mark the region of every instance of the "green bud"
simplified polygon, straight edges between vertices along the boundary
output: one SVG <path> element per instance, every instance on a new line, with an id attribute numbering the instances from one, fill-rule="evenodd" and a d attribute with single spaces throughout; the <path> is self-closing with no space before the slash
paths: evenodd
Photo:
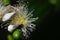
<path id="1" fill-rule="evenodd" d="M 10 4 L 10 0 L 3 0 L 3 5 L 7 5 Z"/>
<path id="2" fill-rule="evenodd" d="M 13 33 L 13 37 L 14 39 L 18 39 L 21 38 L 22 34 L 22 32 L 18 30 L 15 30 Z"/>
<path id="3" fill-rule="evenodd" d="M 12 36 L 10 35 L 8 35 L 8 40 L 14 40 Z"/>
<path id="4" fill-rule="evenodd" d="M 50 3 L 55 5 L 57 2 L 57 0 L 49 0 Z"/>

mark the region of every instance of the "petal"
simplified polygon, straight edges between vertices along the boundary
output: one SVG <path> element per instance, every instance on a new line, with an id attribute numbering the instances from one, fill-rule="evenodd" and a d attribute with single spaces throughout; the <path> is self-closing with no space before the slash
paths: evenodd
<path id="1" fill-rule="evenodd" d="M 8 31 L 11 32 L 15 29 L 14 26 L 15 25 L 9 25 L 8 27 Z"/>
<path id="2" fill-rule="evenodd" d="M 2 21 L 6 21 L 10 19 L 11 17 L 15 12 L 11 12 L 13 13 L 8 13 L 4 15 Z"/>

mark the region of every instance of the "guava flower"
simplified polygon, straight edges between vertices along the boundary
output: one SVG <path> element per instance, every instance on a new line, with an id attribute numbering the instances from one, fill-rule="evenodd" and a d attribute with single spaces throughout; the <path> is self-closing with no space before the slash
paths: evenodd
<path id="1" fill-rule="evenodd" d="M 33 28 L 34 30 L 36 25 L 32 23 L 38 19 L 38 17 L 34 18 L 33 19 L 33 14 L 32 14 L 34 10 L 33 10 L 30 12 L 28 12 L 28 10 L 27 5 L 26 7 L 24 3 L 23 5 L 19 5 L 15 7 L 10 5 L 5 6 L 1 6 L 0 9 L 1 12 L 0 13 L 1 16 L 2 14 L 1 19 L 4 23 L 5 22 L 9 20 L 11 20 L 9 25 L 7 29 L 8 29 L 9 32 L 13 32 L 13 29 L 14 31 L 17 27 L 21 27 L 19 25 L 23 24 L 21 25 L 23 25 L 20 30 L 23 32 L 23 36 L 28 37 L 28 34 L 31 34 L 29 33 L 33 31 Z"/>
<path id="2" fill-rule="evenodd" d="M 14 29 L 16 29 L 18 26 L 22 24 L 23 26 L 21 29 L 23 33 L 23 35 L 27 37 L 29 33 L 30 34 L 30 32 L 29 31 L 31 31 L 32 32 L 35 27 L 35 24 L 31 23 L 38 19 L 38 17 L 35 18 L 33 18 L 33 15 L 32 12 L 35 11 L 33 10 L 30 13 L 28 13 L 28 9 L 25 8 L 24 6 L 20 6 L 18 9 L 17 7 L 14 7 L 15 10 L 17 10 L 15 11 L 16 12 L 12 17 L 11 19 L 12 21 L 11 21 L 10 25 L 8 26 L 8 31 L 12 32 Z M 28 31 L 28 30 L 30 30 Z"/>

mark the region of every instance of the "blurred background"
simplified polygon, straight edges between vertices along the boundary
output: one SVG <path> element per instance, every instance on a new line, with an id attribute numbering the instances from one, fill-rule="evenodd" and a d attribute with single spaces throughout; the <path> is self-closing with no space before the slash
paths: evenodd
<path id="1" fill-rule="evenodd" d="M 26 40 L 49 40 L 49 39 L 53 38 L 53 40 L 56 40 L 56 36 L 58 38 L 58 35 L 59 35 L 59 26 L 60 26 L 59 24 L 60 22 L 59 22 L 60 20 L 59 20 L 59 17 L 60 15 L 58 15 L 60 13 L 60 0 L 23 0 L 23 1 L 28 2 L 27 6 L 28 5 L 28 8 L 30 9 L 30 12 L 32 9 L 35 9 L 35 11 L 33 13 L 34 14 L 34 17 L 39 17 L 39 19 L 35 23 L 37 26 L 35 31 L 31 33 L 31 36 L 29 37 L 29 39 Z M 8 40 L 6 39 L 6 36 L 8 34 L 7 30 L 5 30 L 0 28 L 0 40 Z M 17 0 L 11 0 L 11 5 L 18 4 Z M 49 37 L 49 36 L 51 36 Z M 48 39 L 48 38 L 50 38 Z"/>

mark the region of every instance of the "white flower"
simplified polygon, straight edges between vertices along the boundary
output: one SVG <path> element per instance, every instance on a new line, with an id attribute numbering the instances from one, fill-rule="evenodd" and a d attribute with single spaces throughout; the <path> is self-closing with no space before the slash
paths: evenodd
<path id="1" fill-rule="evenodd" d="M 2 10 L 2 13 L 1 14 L 3 13 L 3 17 L 2 17 L 2 20 L 3 22 L 6 21 L 10 19 L 11 21 L 10 21 L 10 25 L 8 26 L 8 30 L 9 32 L 12 32 L 14 29 L 16 29 L 19 25 L 21 25 L 22 23 L 23 27 L 21 29 L 23 33 L 23 36 L 25 36 L 27 39 L 28 35 L 30 35 L 30 32 L 32 32 L 34 28 L 35 29 L 35 24 L 32 23 L 38 19 L 38 17 L 35 18 L 33 18 L 33 14 L 32 13 L 34 10 L 31 11 L 31 12 L 28 12 L 28 9 L 27 6 L 25 7 L 25 4 L 19 5 L 18 7 L 14 7 L 14 6 L 8 5 L 8 6 L 2 6 L 0 5 L 0 8 Z M 11 7 L 11 8 L 13 8 L 12 12 L 9 12 L 10 10 L 9 8 Z M 9 10 L 8 9 L 9 9 Z"/>
<path id="2" fill-rule="evenodd" d="M 22 23 L 23 27 L 21 29 L 23 33 L 23 36 L 28 37 L 28 34 L 30 34 L 30 32 L 29 31 L 31 31 L 32 33 L 33 29 L 35 29 L 35 24 L 31 23 L 35 21 L 38 19 L 38 17 L 34 18 L 32 17 L 33 15 L 32 13 L 34 10 L 31 11 L 30 13 L 28 13 L 28 9 L 26 9 L 24 6 L 20 6 L 19 9 L 18 8 L 15 8 L 15 9 L 17 13 L 16 14 L 15 16 L 13 16 L 14 18 L 12 18 L 12 22 L 11 23 L 13 23 L 15 26 L 21 25 Z M 29 31 L 28 31 L 29 30 Z"/>

